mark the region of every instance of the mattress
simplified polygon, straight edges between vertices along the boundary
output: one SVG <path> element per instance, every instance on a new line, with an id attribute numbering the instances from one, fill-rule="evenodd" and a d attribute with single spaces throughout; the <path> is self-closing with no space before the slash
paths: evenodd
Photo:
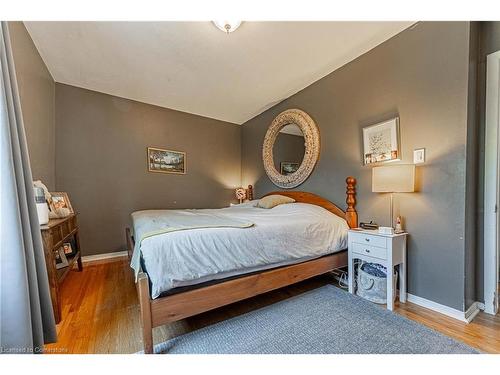
<path id="1" fill-rule="evenodd" d="M 287 265 L 299 263 L 337 252 L 346 248 L 348 226 L 345 220 L 318 206 L 304 203 L 296 203 L 280 205 L 271 209 L 255 208 L 255 201 L 242 204 L 220 209 L 196 210 L 208 214 L 213 213 L 236 220 L 253 222 L 254 226 L 243 228 L 202 228 L 164 233 L 143 239 L 140 246 L 140 254 L 150 280 L 152 298 L 157 298 L 161 294 L 176 289 Z M 139 211 L 132 214 L 133 229 L 153 217 L 157 217 L 159 212 L 167 216 L 173 212 L 172 210 L 155 210 L 153 216 L 153 211 Z"/>

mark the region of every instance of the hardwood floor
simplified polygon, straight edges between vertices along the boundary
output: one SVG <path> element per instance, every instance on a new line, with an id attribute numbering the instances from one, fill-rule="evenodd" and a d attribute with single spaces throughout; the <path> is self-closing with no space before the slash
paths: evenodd
<path id="1" fill-rule="evenodd" d="M 62 300 L 62 320 L 57 329 L 59 339 L 57 343 L 45 346 L 48 353 L 132 353 L 142 350 L 138 302 L 132 273 L 127 260 L 121 259 L 108 262 L 85 263 L 83 272 L 70 272 L 61 288 Z M 411 303 L 401 304 L 396 303 L 395 312 L 434 329 L 485 352 L 500 353 L 500 314 L 494 317 L 481 312 L 471 324 L 466 324 Z M 170 338 L 273 303 L 332 282 L 331 276 L 321 276 L 310 280 L 208 312 L 165 326 L 155 328 L 153 333 L 155 345 Z"/>

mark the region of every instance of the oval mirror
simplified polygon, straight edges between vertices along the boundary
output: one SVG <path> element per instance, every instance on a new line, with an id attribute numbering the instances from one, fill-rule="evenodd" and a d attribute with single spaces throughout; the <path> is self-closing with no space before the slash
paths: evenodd
<path id="1" fill-rule="evenodd" d="M 298 186 L 308 178 L 312 171 L 319 157 L 320 143 L 318 127 L 308 114 L 298 109 L 290 109 L 279 114 L 273 121 L 269 127 L 264 140 L 263 151 L 263 157 L 264 167 L 268 176 L 275 185 L 284 188 L 292 188 Z"/>

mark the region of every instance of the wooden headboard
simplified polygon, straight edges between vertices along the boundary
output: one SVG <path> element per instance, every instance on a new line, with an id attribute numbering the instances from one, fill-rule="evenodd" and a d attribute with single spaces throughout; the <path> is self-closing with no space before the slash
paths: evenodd
<path id="1" fill-rule="evenodd" d="M 307 192 L 293 191 L 277 191 L 271 192 L 263 196 L 278 194 L 293 198 L 297 202 L 313 204 L 320 206 L 340 217 L 346 220 L 350 228 L 356 228 L 358 225 L 358 220 L 357 213 L 355 209 L 356 201 L 356 180 L 353 176 L 346 179 L 346 197 L 347 209 L 344 211 L 330 201 L 315 194 Z M 252 190 L 251 185 L 248 189 Z"/>

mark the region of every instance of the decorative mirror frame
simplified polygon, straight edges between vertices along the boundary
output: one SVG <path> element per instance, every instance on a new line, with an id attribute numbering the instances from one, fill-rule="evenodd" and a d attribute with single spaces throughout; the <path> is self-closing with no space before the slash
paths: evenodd
<path id="1" fill-rule="evenodd" d="M 265 171 L 272 182 L 279 187 L 284 188 L 293 188 L 298 186 L 304 182 L 311 174 L 319 158 L 320 150 L 320 137 L 319 128 L 311 117 L 304 111 L 297 109 L 289 109 L 276 116 L 269 127 L 264 138 L 262 154 Z M 284 126 L 295 123 L 303 133 L 305 150 L 303 159 L 298 169 L 294 173 L 287 175 L 283 175 L 275 168 L 273 154 L 273 148 L 277 137 Z"/>

